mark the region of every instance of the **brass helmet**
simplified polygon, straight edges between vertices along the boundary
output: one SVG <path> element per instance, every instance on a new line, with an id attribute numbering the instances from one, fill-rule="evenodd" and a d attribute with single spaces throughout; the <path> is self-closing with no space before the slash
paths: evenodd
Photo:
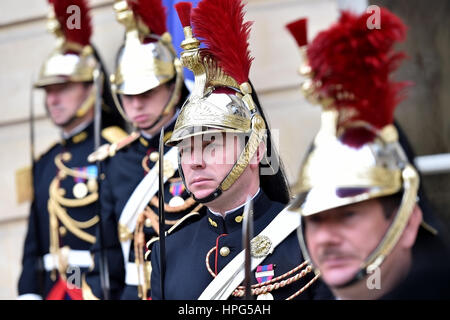
<path id="1" fill-rule="evenodd" d="M 184 104 L 178 117 L 171 138 L 167 141 L 167 145 L 175 145 L 187 138 L 213 132 L 231 132 L 248 134 L 250 138 L 236 163 L 215 191 L 205 198 L 195 200 L 202 203 L 211 201 L 230 188 L 246 168 L 261 142 L 266 139 L 266 124 L 252 97 L 252 87 L 249 82 L 249 72 L 252 60 L 250 56 L 248 41 L 251 23 L 243 21 L 243 5 L 240 0 L 202 0 L 191 13 L 192 5 L 188 2 L 181 2 L 176 5 L 177 11 L 184 29 L 185 39 L 180 45 L 184 50 L 181 54 L 181 63 L 193 72 L 195 77 L 194 88 L 189 98 Z M 200 48 L 200 41 L 194 37 L 193 32 L 201 39 L 206 48 Z M 181 163 L 179 167 L 180 175 L 184 178 Z"/>
<path id="2" fill-rule="evenodd" d="M 49 0 L 51 7 L 47 20 L 47 29 L 55 35 L 57 39 L 55 48 L 46 59 L 41 67 L 38 78 L 34 85 L 37 88 L 42 88 L 50 85 L 71 82 L 89 82 L 93 81 L 94 75 L 94 70 L 99 67 L 99 63 L 97 59 L 93 48 L 90 43 L 92 28 L 88 5 L 85 0 Z M 76 117 L 81 117 L 92 107 L 95 100 L 95 91 L 93 90 L 81 107 L 77 111 Z"/>
<path id="3" fill-rule="evenodd" d="M 112 92 L 118 109 L 124 118 L 129 121 L 117 98 L 117 94 L 138 95 L 170 81 L 175 78 L 175 88 L 159 119 L 155 121 L 154 126 L 165 115 L 169 113 L 179 102 L 183 85 L 184 78 L 181 64 L 172 45 L 172 38 L 166 27 L 166 10 L 161 0 L 116 0 L 114 7 L 117 20 L 125 26 L 125 42 L 118 52 L 116 69 L 110 78 Z"/>
<path id="4" fill-rule="evenodd" d="M 407 84 L 395 82 L 389 77 L 405 54 L 393 52 L 393 47 L 396 42 L 405 39 L 406 29 L 401 20 L 386 9 L 381 8 L 381 29 L 369 29 L 366 23 L 371 15 L 367 13 L 357 16 L 349 12 L 343 12 L 338 22 L 328 30 L 321 32 L 308 46 L 306 39 L 306 20 L 302 19 L 287 25 L 301 49 L 305 63 L 300 69 L 300 73 L 307 78 L 302 84 L 302 90 L 309 101 L 322 105 L 321 127 L 311 147 L 303 161 L 297 183 L 294 188 L 297 195 L 291 206 L 292 210 L 298 210 L 303 218 L 330 209 L 371 199 L 399 193 L 403 194 L 399 208 L 390 227 L 377 247 L 368 257 L 355 277 L 349 284 L 359 279 L 379 266 L 395 246 L 405 227 L 416 203 L 419 180 L 419 174 L 408 160 L 398 138 L 398 133 L 393 124 L 394 109 L 400 100 L 399 94 Z M 303 233 L 299 232 L 300 242 L 305 258 L 310 259 Z"/>

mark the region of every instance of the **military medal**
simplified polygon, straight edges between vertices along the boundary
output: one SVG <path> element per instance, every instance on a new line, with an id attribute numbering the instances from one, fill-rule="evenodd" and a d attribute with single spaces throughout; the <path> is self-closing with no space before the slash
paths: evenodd
<path id="1" fill-rule="evenodd" d="M 81 173 L 74 177 L 75 183 L 73 189 L 73 193 L 74 197 L 78 199 L 82 199 L 86 197 L 89 192 L 97 192 L 98 186 L 96 181 L 97 173 L 97 167 L 93 165 L 79 168 L 74 168 L 75 171 Z M 88 179 L 85 179 L 79 176 L 85 176 L 88 175 Z M 87 184 L 86 181 L 87 180 Z"/>
<path id="2" fill-rule="evenodd" d="M 257 300 L 274 300 L 274 299 L 273 295 L 269 292 L 265 293 L 264 293 L 257 296 Z"/>
<path id="3" fill-rule="evenodd" d="M 89 191 L 89 192 L 93 193 L 98 191 L 98 186 L 96 178 L 97 178 L 97 167 L 93 165 L 87 167 L 87 173 L 89 178 L 87 183 L 87 187 Z"/>
<path id="4" fill-rule="evenodd" d="M 185 188 L 183 183 L 181 182 L 183 181 L 172 182 L 169 188 L 169 192 L 174 196 L 170 199 L 169 204 L 170 207 L 175 207 L 182 206 L 185 202 L 185 201 L 180 195 L 184 192 Z"/>
<path id="5" fill-rule="evenodd" d="M 84 198 L 88 193 L 88 188 L 85 183 L 81 182 L 77 182 L 73 188 L 73 194 L 75 198 L 80 199 Z"/>
<path id="6" fill-rule="evenodd" d="M 273 278 L 274 274 L 274 266 L 273 264 L 269 264 L 269 265 L 258 266 L 256 269 L 255 273 L 255 277 L 259 284 L 260 283 L 268 281 L 269 281 Z"/>

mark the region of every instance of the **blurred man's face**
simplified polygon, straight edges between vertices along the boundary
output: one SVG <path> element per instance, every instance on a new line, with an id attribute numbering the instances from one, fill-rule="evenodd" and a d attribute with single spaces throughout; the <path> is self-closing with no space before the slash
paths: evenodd
<path id="1" fill-rule="evenodd" d="M 127 116 L 138 128 L 144 130 L 152 126 L 161 114 L 169 100 L 171 95 L 171 88 L 164 84 L 138 95 L 122 95 L 123 106 Z"/>
<path id="2" fill-rule="evenodd" d="M 68 82 L 70 83 L 55 84 L 49 85 L 45 87 L 46 95 L 46 107 L 51 118 L 55 125 L 63 127 L 71 122 L 78 110 L 87 98 L 93 85 L 87 85 L 83 83 L 76 83 Z"/>
<path id="3" fill-rule="evenodd" d="M 186 139 L 179 145 L 181 157 L 181 163 L 187 187 L 194 195 L 197 198 L 203 198 L 209 195 L 217 189 L 219 185 L 231 170 L 239 156 L 243 146 L 243 138 L 234 134 L 227 134 L 217 133 L 215 134 L 207 134 Z"/>
<path id="4" fill-rule="evenodd" d="M 373 250 L 377 247 L 392 221 L 385 218 L 382 206 L 378 200 L 373 199 L 358 203 L 325 211 L 311 216 L 305 217 L 305 236 L 307 245 L 311 258 L 320 271 L 324 282 L 332 288 L 346 283 L 351 280 L 359 270 L 362 264 Z"/>

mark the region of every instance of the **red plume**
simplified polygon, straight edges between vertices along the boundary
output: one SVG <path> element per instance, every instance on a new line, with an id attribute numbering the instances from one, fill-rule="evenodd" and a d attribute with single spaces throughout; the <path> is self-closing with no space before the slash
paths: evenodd
<path id="1" fill-rule="evenodd" d="M 92 32 L 92 28 L 89 8 L 86 0 L 49 0 L 49 3 L 53 5 L 56 18 L 67 41 L 70 42 L 77 43 L 83 46 L 89 45 Z M 75 16 L 78 12 L 77 9 L 73 10 L 69 6 L 75 6 L 79 9 L 80 17 Z M 78 17 L 80 23 L 78 29 L 76 24 Z"/>
<path id="2" fill-rule="evenodd" d="M 301 19 L 297 20 L 286 25 L 286 27 L 290 32 L 296 41 L 299 47 L 301 47 L 307 44 L 307 21 L 306 17 Z"/>
<path id="3" fill-rule="evenodd" d="M 398 95 L 408 83 L 393 82 L 390 78 L 390 74 L 397 69 L 400 61 L 405 57 L 405 53 L 393 52 L 393 47 L 396 42 L 404 40 L 406 33 L 406 28 L 400 19 L 383 7 L 380 11 L 381 29 L 368 29 L 367 22 L 371 14 L 367 13 L 357 16 L 349 12 L 343 12 L 339 21 L 328 30 L 320 33 L 309 46 L 307 52 L 308 59 L 314 75 L 314 79 L 321 82 L 320 95 L 333 98 L 337 109 L 351 109 L 354 114 L 340 121 L 339 126 L 348 127 L 352 122 L 360 120 L 364 121 L 379 129 L 393 122 L 394 111 L 396 106 L 402 98 Z M 366 140 L 373 138 L 373 134 L 361 139 L 360 130 L 349 130 L 345 138 L 347 143 L 354 146 L 358 146 Z"/>
<path id="4" fill-rule="evenodd" d="M 191 25 L 191 16 L 192 4 L 193 3 L 185 1 L 187 2 L 180 2 L 174 5 L 175 8 L 177 12 L 183 28 Z"/>
<path id="5" fill-rule="evenodd" d="M 252 22 L 243 23 L 244 13 L 244 6 L 240 0 L 202 0 L 193 11 L 192 16 L 192 23 L 194 27 L 194 33 L 196 37 L 201 39 L 208 49 L 211 54 L 213 54 L 218 61 L 224 72 L 236 80 L 240 84 L 248 81 L 252 59 L 250 55 L 248 39 Z"/>
<path id="6" fill-rule="evenodd" d="M 150 29 L 151 33 L 158 35 L 162 35 L 167 31 L 166 20 L 166 9 L 161 0 L 127 0 L 130 7 L 135 15 L 140 17 L 143 23 Z"/>

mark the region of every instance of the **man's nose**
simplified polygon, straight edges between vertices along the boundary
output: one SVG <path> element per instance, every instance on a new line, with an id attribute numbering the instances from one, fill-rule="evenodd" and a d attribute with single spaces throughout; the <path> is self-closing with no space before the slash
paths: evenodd
<path id="1" fill-rule="evenodd" d="M 205 162 L 203 158 L 203 150 L 200 148 L 193 148 L 190 155 L 190 164 L 192 168 L 201 168 L 205 167 Z"/>
<path id="2" fill-rule="evenodd" d="M 139 96 L 135 95 L 128 97 L 128 102 L 130 106 L 134 109 L 138 109 L 141 108 L 142 104 L 142 102 Z"/>
<path id="3" fill-rule="evenodd" d="M 326 244 L 335 243 L 339 242 L 340 237 L 339 234 L 340 233 L 338 225 L 335 224 L 330 221 L 326 220 L 318 223 L 314 223 L 313 227 L 308 228 L 308 223 L 306 227 L 308 231 L 309 235 L 313 240 L 315 244 Z"/>
<path id="4" fill-rule="evenodd" d="M 57 104 L 59 100 L 59 96 L 56 92 L 50 91 L 48 92 L 47 93 L 47 101 L 49 105 L 53 105 Z"/>

